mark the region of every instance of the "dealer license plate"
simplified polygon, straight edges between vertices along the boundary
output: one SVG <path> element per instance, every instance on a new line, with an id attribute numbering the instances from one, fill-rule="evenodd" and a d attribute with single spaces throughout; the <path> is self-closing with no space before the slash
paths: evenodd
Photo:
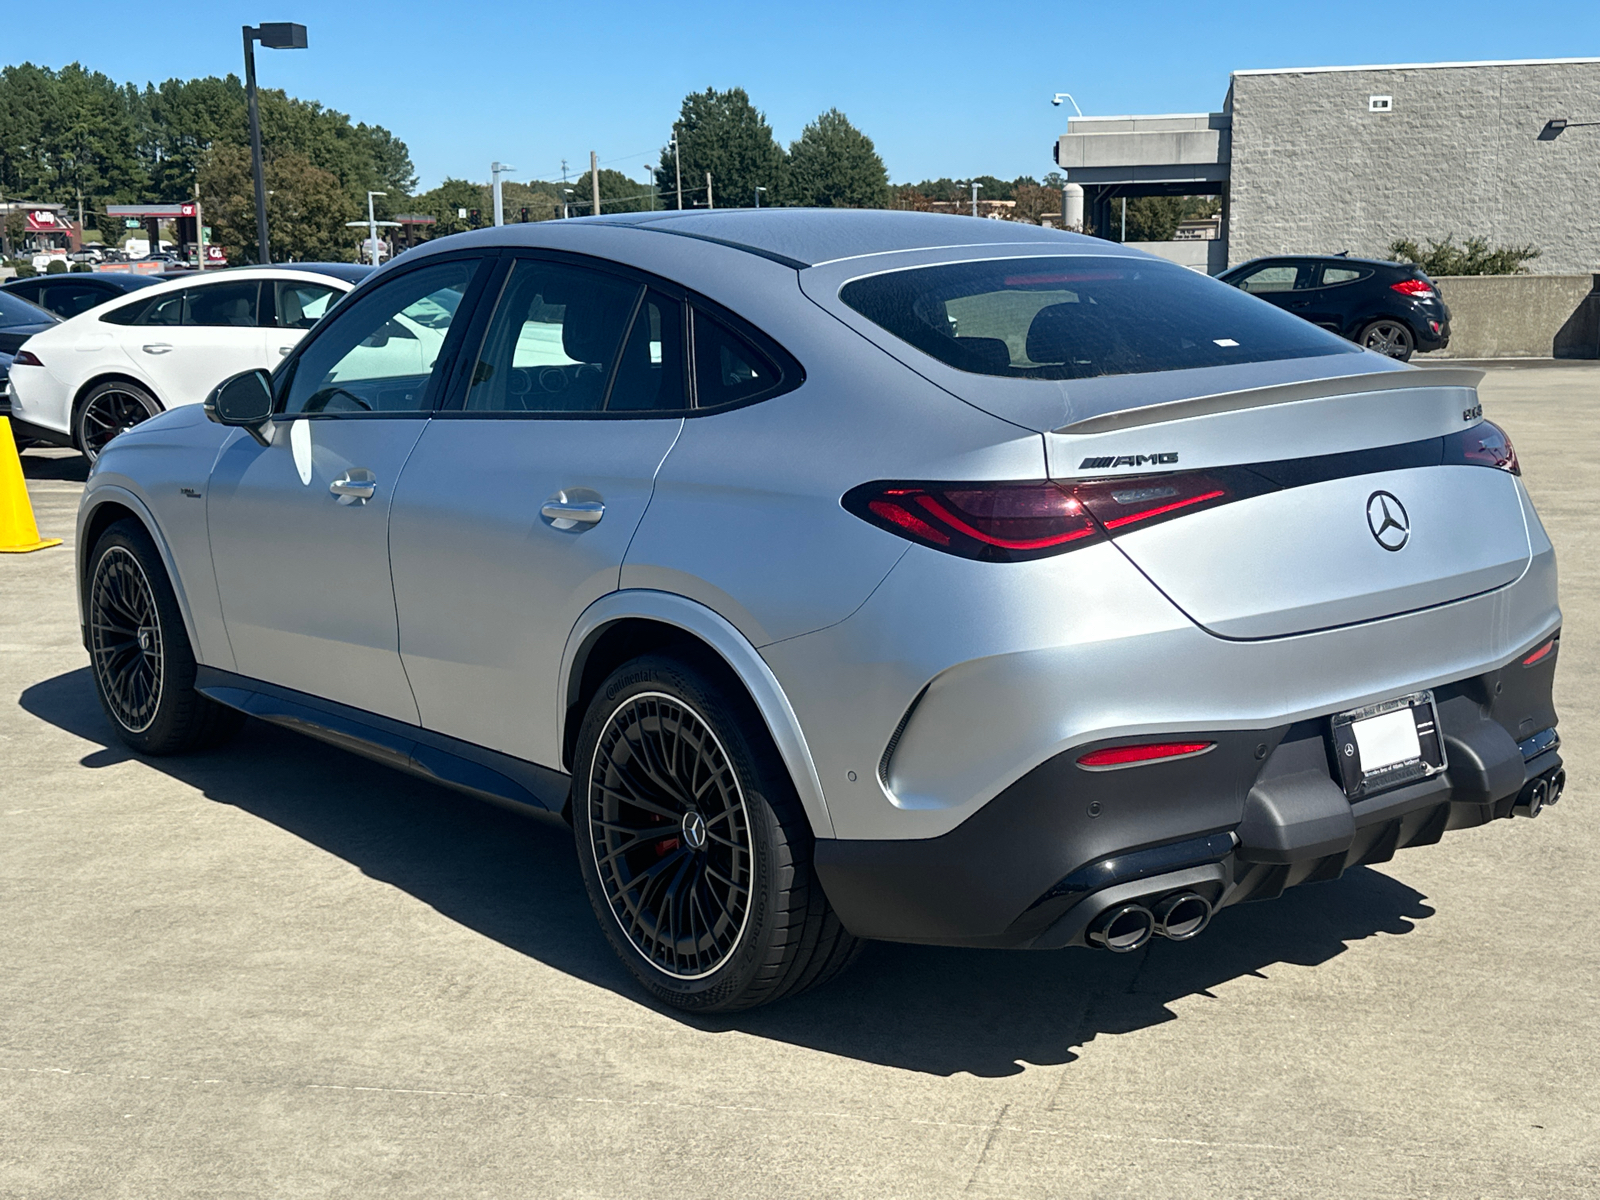
<path id="1" fill-rule="evenodd" d="M 1355 801 L 1385 790 L 1432 777 L 1446 768 L 1446 756 L 1432 691 L 1424 691 L 1336 715 L 1332 720 L 1333 742 L 1346 796 Z"/>

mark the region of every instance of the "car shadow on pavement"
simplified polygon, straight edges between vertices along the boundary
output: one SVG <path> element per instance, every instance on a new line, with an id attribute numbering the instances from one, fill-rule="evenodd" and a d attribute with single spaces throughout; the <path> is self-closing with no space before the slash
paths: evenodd
<path id="1" fill-rule="evenodd" d="M 76 452 L 54 448 L 31 450 L 20 455 L 24 476 L 28 480 L 44 480 L 82 483 L 86 481 L 90 466 L 88 460 Z"/>
<path id="2" fill-rule="evenodd" d="M 716 1017 L 667 1016 L 708 1032 L 737 1031 L 869 1062 L 938 1075 L 1007 1076 L 1031 1066 L 1069 1063 L 1097 1036 L 1130 1033 L 1179 1018 L 1171 1004 L 1186 997 L 1213 998 L 1216 987 L 1250 975 L 1266 980 L 1275 965 L 1317 966 L 1366 937 L 1404 934 L 1433 912 L 1419 892 L 1376 871 L 1358 867 L 1337 881 L 1293 889 L 1276 901 L 1223 910 L 1206 933 L 1190 943 L 1155 942 L 1137 953 L 992 951 L 872 944 L 850 972 L 823 989 L 760 1010 Z M 474 800 L 296 734 L 251 721 L 228 747 L 182 758 L 144 760 L 152 767 L 309 842 L 409 894 L 460 924 L 565 973 L 648 1004 L 605 943 L 590 911 L 566 829 Z M 134 758 L 114 736 L 98 706 L 86 667 L 27 688 L 20 706 L 40 719 L 103 747 L 81 759 L 91 769 Z"/>

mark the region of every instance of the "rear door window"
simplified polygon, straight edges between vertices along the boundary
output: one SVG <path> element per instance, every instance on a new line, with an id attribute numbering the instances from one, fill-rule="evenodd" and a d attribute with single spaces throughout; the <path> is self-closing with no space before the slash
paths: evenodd
<path id="1" fill-rule="evenodd" d="M 1321 270 L 1319 286 L 1334 286 L 1359 280 L 1371 275 L 1372 271 L 1368 269 L 1340 266 L 1323 266 Z"/>
<path id="2" fill-rule="evenodd" d="M 949 264 L 887 272 L 846 283 L 839 294 L 843 302 L 892 334 L 946 364 L 971 373 L 1019 379 L 1060 380 L 1220 366 L 1249 362 L 1361 352 L 1352 344 L 1196 272 L 1165 262 L 1117 257 L 1055 256 Z"/>
<path id="3" fill-rule="evenodd" d="M 513 265 L 484 338 L 465 401 L 465 411 L 512 413 L 557 413 L 598 412 L 604 408 L 609 384 L 643 288 L 631 280 L 565 263 L 518 258 Z M 633 394 L 636 401 L 648 400 L 636 388 Z"/>
<path id="4" fill-rule="evenodd" d="M 255 280 L 222 282 L 189 288 L 184 291 L 185 305 L 182 324 L 196 326 L 257 327 L 260 283 Z"/>

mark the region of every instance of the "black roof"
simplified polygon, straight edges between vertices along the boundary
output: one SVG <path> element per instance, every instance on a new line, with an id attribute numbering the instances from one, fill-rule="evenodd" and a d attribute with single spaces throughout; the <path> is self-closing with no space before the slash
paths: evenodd
<path id="1" fill-rule="evenodd" d="M 343 280 L 352 284 L 358 284 L 372 274 L 375 268 L 369 265 L 363 264 L 324 262 L 325 263 L 298 262 L 296 263 L 276 263 L 270 264 L 274 269 L 296 271 L 314 272 Z"/>
<path id="2" fill-rule="evenodd" d="M 1367 266 L 1391 268 L 1401 270 L 1411 270 L 1416 268 L 1416 264 L 1360 257 L 1342 254 L 1286 253 L 1284 254 L 1262 255 L 1230 268 L 1228 274 L 1259 262 L 1292 260 L 1331 263 L 1354 263 Z"/>

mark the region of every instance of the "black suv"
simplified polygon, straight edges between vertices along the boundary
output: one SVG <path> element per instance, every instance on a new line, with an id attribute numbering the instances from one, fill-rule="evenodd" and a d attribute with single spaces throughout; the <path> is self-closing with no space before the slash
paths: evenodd
<path id="1" fill-rule="evenodd" d="M 1398 359 L 1407 361 L 1414 351 L 1443 350 L 1449 343 L 1450 315 L 1436 287 L 1420 268 L 1411 264 L 1336 256 L 1282 256 L 1252 260 L 1222 273 L 1218 278 L 1363 346 Z"/>

